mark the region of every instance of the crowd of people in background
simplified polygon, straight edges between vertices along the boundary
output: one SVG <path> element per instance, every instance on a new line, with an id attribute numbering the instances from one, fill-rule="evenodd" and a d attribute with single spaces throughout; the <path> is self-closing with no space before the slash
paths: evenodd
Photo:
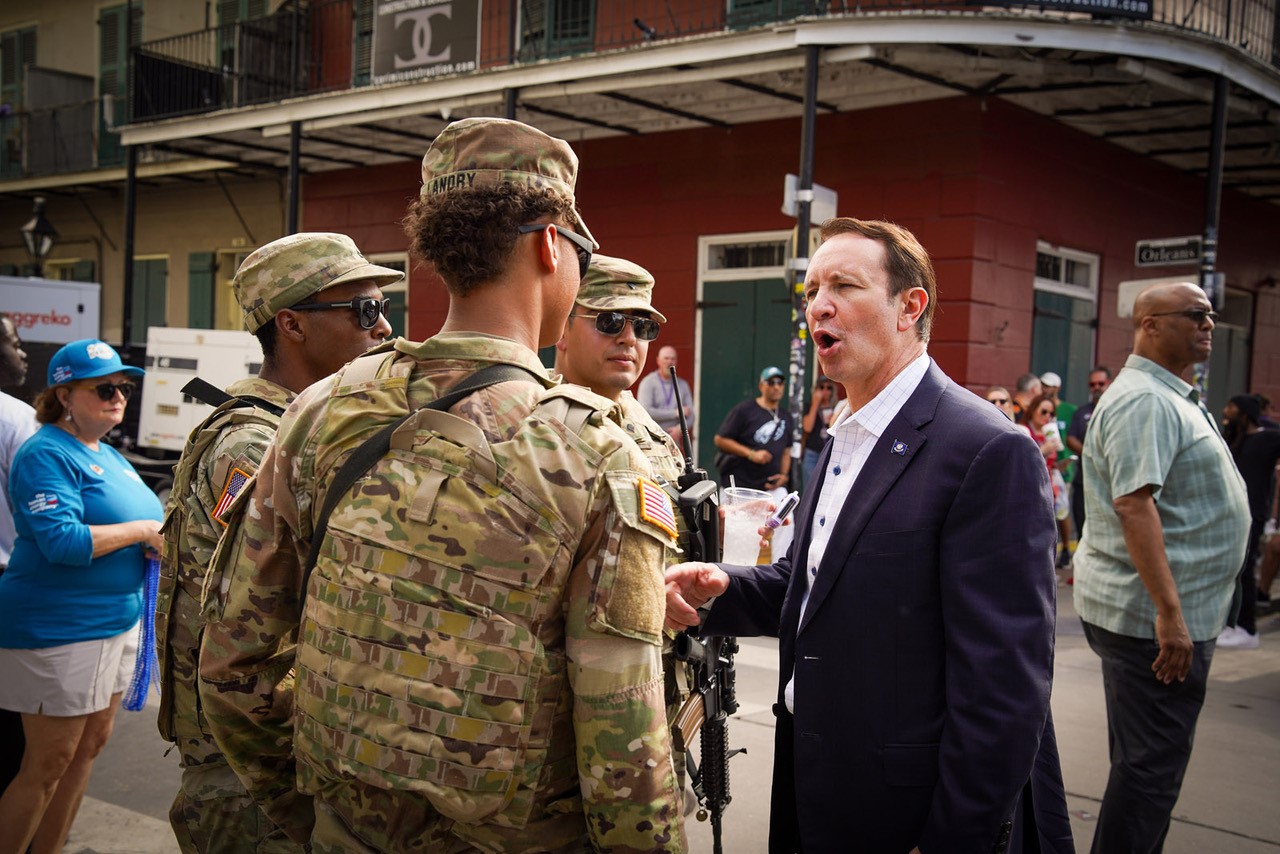
<path id="1" fill-rule="evenodd" d="M 1250 526 L 1244 563 L 1239 572 L 1239 594 L 1230 613 L 1227 626 L 1217 639 L 1217 648 L 1256 649 L 1259 645 L 1256 620 L 1259 609 L 1271 610 L 1270 588 L 1280 567 L 1280 537 L 1275 536 L 1280 515 L 1280 425 L 1268 415 L 1271 400 L 1260 394 L 1240 394 L 1232 396 L 1221 412 L 1220 432 L 1247 487 Z M 986 399 L 1013 421 L 1022 426 L 1040 448 L 1051 473 L 1059 532 L 1056 562 L 1064 583 L 1073 585 L 1072 560 L 1086 523 L 1084 450 L 1086 435 L 1097 404 L 1113 381 L 1111 369 L 1099 364 L 1088 373 L 1088 399 L 1077 406 L 1060 399 L 1061 379 L 1057 373 L 1026 373 L 1016 378 L 1014 394 L 1003 386 L 992 386 L 986 390 Z"/>

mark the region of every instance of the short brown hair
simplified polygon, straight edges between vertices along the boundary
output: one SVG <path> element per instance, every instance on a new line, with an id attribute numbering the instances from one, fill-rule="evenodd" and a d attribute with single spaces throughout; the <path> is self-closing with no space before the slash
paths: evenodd
<path id="1" fill-rule="evenodd" d="M 65 408 L 57 396 L 56 389 L 62 386 L 55 385 L 47 387 L 38 393 L 33 404 L 36 420 L 42 424 L 48 424 L 55 423 L 61 419 L 65 412 Z"/>
<path id="2" fill-rule="evenodd" d="M 411 204 L 403 225 L 415 255 L 433 266 L 454 296 L 464 296 L 483 284 L 494 280 L 506 271 L 517 239 L 519 226 L 547 220 L 572 226 L 579 222 L 573 200 L 549 188 L 535 189 L 507 182 L 497 186 L 485 186 L 421 197 Z"/>
<path id="3" fill-rule="evenodd" d="M 928 298 L 925 308 L 916 324 L 918 336 L 924 343 L 929 340 L 936 301 L 936 276 L 927 252 L 911 232 L 893 223 L 885 221 L 866 221 L 848 217 L 836 217 L 822 223 L 820 235 L 823 242 L 841 234 L 856 233 L 883 244 L 886 251 L 886 270 L 889 281 L 889 294 L 891 298 L 909 289 L 918 287 L 925 290 Z"/>

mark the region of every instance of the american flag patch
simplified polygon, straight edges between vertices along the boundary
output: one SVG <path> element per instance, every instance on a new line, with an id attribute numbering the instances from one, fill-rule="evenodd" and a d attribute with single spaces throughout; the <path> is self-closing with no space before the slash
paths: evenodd
<path id="1" fill-rule="evenodd" d="M 667 534 L 673 539 L 677 538 L 678 531 L 668 495 L 655 483 L 640 476 L 637 480 L 640 518 Z"/>
<path id="2" fill-rule="evenodd" d="M 252 475 L 238 468 L 234 468 L 230 474 L 221 496 L 211 516 L 225 527 L 229 524 L 221 518 L 223 513 L 227 510 L 247 484 L 252 480 Z"/>
<path id="3" fill-rule="evenodd" d="M 36 493 L 28 503 L 28 511 L 34 514 L 57 509 L 59 503 L 58 498 L 54 493 Z"/>

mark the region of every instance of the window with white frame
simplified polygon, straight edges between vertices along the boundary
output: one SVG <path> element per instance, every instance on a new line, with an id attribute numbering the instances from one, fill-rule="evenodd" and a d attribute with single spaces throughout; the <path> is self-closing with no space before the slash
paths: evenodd
<path id="1" fill-rule="evenodd" d="M 1059 374 L 1063 383 L 1058 395 L 1061 401 L 1080 402 L 1088 399 L 1087 376 L 1094 364 L 1100 255 L 1038 241 L 1037 246 L 1034 288 L 1031 370 L 1037 374 L 1051 372 Z"/>
<path id="2" fill-rule="evenodd" d="M 1036 289 L 1096 302 L 1099 262 L 1098 255 L 1077 250 L 1057 247 L 1040 240 L 1037 245 L 1035 284 Z"/>

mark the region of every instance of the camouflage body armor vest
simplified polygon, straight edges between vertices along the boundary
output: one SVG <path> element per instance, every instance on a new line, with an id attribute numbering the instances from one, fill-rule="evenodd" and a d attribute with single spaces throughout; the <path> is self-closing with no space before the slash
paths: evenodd
<path id="1" fill-rule="evenodd" d="M 205 508 L 191 488 L 207 451 L 227 430 L 258 427 L 264 435 L 259 455 L 279 427 L 280 415 L 236 397 L 218 407 L 189 435 L 180 461 L 174 471 L 174 481 L 161 532 L 164 538 L 156 613 L 156 646 L 159 659 L 161 704 L 158 716 L 159 732 L 166 741 L 181 743 L 184 756 L 196 753 L 216 754 L 197 695 L 202 589 L 213 551 L 194 547 L 188 534 L 192 525 L 203 529 L 207 540 L 216 542 L 223 530 L 209 528 Z M 256 470 L 245 473 L 252 477 Z"/>
<path id="2" fill-rule="evenodd" d="M 295 749 L 304 791 L 310 778 L 354 778 L 377 788 L 418 793 L 443 815 L 458 822 L 522 828 L 536 803 L 579 790 L 565 644 L 565 594 L 576 546 L 585 528 L 593 492 L 601 487 L 634 492 L 634 476 L 615 479 L 601 462 L 621 445 L 616 435 L 600 427 L 604 400 L 574 386 L 548 390 L 508 437 L 487 437 L 474 423 L 444 412 L 421 409 L 394 434 L 389 452 L 334 510 L 306 595 L 297 654 Z M 404 379 L 374 378 L 386 357 L 370 355 L 350 364 L 336 383 L 325 418 L 340 423 L 365 411 L 406 411 Z"/>

